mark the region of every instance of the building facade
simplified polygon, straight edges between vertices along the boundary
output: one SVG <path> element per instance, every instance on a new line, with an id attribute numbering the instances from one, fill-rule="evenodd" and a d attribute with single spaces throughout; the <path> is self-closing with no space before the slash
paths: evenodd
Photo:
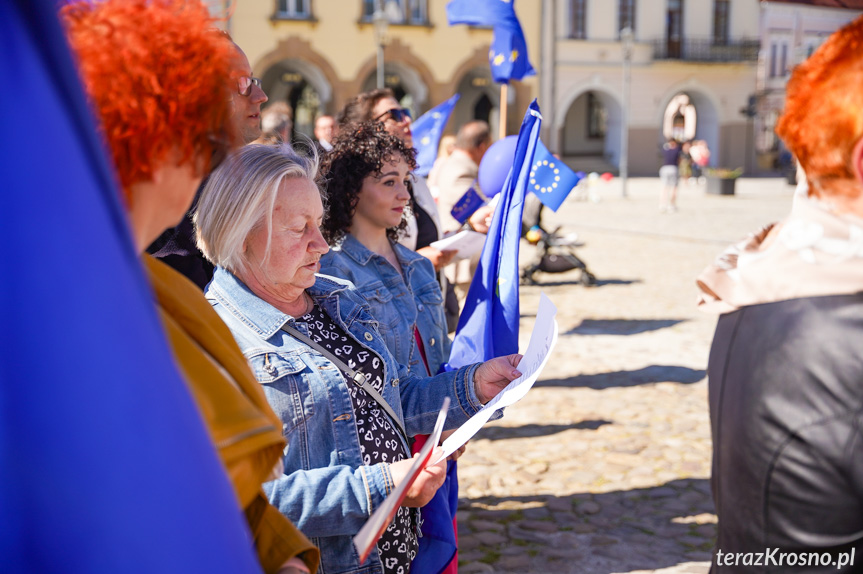
<path id="1" fill-rule="evenodd" d="M 659 167 L 659 147 L 668 138 L 705 140 L 711 152 L 712 166 L 744 169 L 749 175 L 774 168 L 780 145 L 772 132 L 784 98 L 784 87 L 790 68 L 810 54 L 831 33 L 860 12 L 843 7 L 862 0 L 518 0 L 516 10 L 527 38 L 529 57 L 538 75 L 512 84 L 508 92 L 507 132 L 516 133 L 529 102 L 536 97 L 543 113 L 543 142 L 575 169 L 618 172 L 626 145 L 629 175 L 653 175 Z M 415 117 L 457 93 L 462 94 L 447 131 L 478 117 L 496 126 L 500 115 L 501 88 L 491 80 L 487 58 L 492 36 L 491 29 L 446 24 L 446 0 L 249 0 L 235 3 L 227 25 L 236 42 L 243 48 L 272 102 L 286 100 L 295 111 L 295 132 L 310 135 L 315 117 L 322 113 L 334 114 L 355 94 L 375 87 L 378 40 L 372 18 L 375 8 L 384 7 L 390 21 L 384 41 L 385 82 Z M 620 34 L 629 27 L 631 36 Z"/>
<path id="2" fill-rule="evenodd" d="M 544 36 L 541 97 L 554 101 L 551 117 L 546 116 L 546 141 L 572 166 L 595 171 L 615 171 L 620 164 L 623 133 L 628 133 L 628 162 L 630 175 L 653 175 L 658 170 L 660 145 L 671 136 L 679 140 L 704 139 L 711 151 L 712 165 L 754 170 L 751 122 L 741 111 L 755 92 L 758 49 L 758 4 L 752 0 L 544 0 L 545 28 L 554 32 Z M 630 78 L 628 103 L 624 87 L 624 69 L 627 58 Z M 631 43 L 625 42 L 620 32 L 627 27 L 631 30 Z"/>
<path id="3" fill-rule="evenodd" d="M 247 54 L 255 74 L 262 78 L 263 86 L 271 101 L 287 101 L 294 110 L 296 132 L 311 135 L 315 117 L 320 113 L 336 114 L 353 95 L 376 87 L 376 56 L 378 45 L 372 15 L 379 4 L 374 0 L 250 0 L 236 3 L 228 24 L 231 35 Z M 490 29 L 447 25 L 446 2 L 442 0 L 386 0 L 383 4 L 390 19 L 384 40 L 385 85 L 393 89 L 404 106 L 411 109 L 415 117 L 457 93 L 462 94 L 450 124 L 450 130 L 474 118 L 484 119 L 495 125 L 499 120 L 501 90 L 491 79 L 487 58 L 493 34 Z M 514 83 L 508 91 L 507 123 L 511 134 L 516 132 L 527 106 L 537 95 L 537 79 L 533 77 Z M 532 2 L 521 1 L 518 13 L 526 35 L 532 61 L 538 54 L 539 10 L 531 9 Z"/>

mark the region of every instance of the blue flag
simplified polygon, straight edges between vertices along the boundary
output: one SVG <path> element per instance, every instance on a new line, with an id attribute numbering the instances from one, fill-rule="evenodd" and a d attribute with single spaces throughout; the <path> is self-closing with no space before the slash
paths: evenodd
<path id="1" fill-rule="evenodd" d="M 456 94 L 450 98 L 427 112 L 417 119 L 411 126 L 414 146 L 417 151 L 416 161 L 418 165 L 417 174 L 423 176 L 427 176 L 432 167 L 437 156 L 440 139 L 447 122 L 460 96 Z"/>
<path id="2" fill-rule="evenodd" d="M 540 140 L 537 147 L 530 174 L 529 190 L 535 194 L 542 203 L 554 211 L 558 209 L 568 195 L 576 186 L 582 178 L 559 159 L 554 157 Z"/>
<path id="3" fill-rule="evenodd" d="M 0 255 L 0 566 L 4 573 L 85 572 L 91 574 L 173 572 L 261 572 L 244 516 L 191 396 L 176 367 L 126 222 L 126 215 L 56 13 L 56 0 L 4 0 L 0 5 L 0 79 L 15 89 L 0 90 Z M 21 113 L 21 94 L 27 94 L 27 107 L 36 113 Z"/>
<path id="4" fill-rule="evenodd" d="M 535 75 L 535 71 L 529 61 L 524 33 L 514 10 L 514 0 L 451 0 L 446 7 L 449 25 L 462 24 L 477 26 L 492 26 L 494 35 L 489 54 L 489 59 L 493 80 L 498 83 L 507 83 L 511 80 L 520 80 L 529 75 Z"/>
<path id="5" fill-rule="evenodd" d="M 477 270 L 471 283 L 452 346 L 449 365 L 454 368 L 518 352 L 519 314 L 519 283 L 518 256 L 525 196 L 539 136 L 541 115 L 535 99 L 529 107 L 520 129 L 512 168 L 500 196 L 500 202 L 495 210 Z"/>

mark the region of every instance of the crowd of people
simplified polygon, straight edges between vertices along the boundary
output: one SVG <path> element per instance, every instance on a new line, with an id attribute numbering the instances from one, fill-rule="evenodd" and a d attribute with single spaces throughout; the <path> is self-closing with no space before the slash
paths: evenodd
<path id="1" fill-rule="evenodd" d="M 456 429 L 519 375 L 517 354 L 441 372 L 449 357 L 455 292 L 467 285 L 460 272 L 445 274 L 454 252 L 437 250 L 431 243 L 464 226 L 450 215 L 450 206 L 476 183 L 478 165 L 492 141 L 488 125 L 478 120 L 461 126 L 448 155 L 434 170 L 433 186 L 417 175 L 410 114 L 386 88 L 356 95 L 336 116 L 321 115 L 315 123 L 316 142 L 291 147 L 291 109 L 283 104 L 270 105 L 241 48 L 225 33 L 216 31 L 205 6 L 186 0 L 109 0 L 68 4 L 60 13 L 116 171 L 134 242 L 143 259 L 167 337 L 232 484 L 264 572 L 337 572 L 406 574 L 419 562 L 442 561 L 440 546 L 424 546 L 425 510 L 438 497 L 461 451 L 421 472 L 368 560 L 361 564 L 351 539 L 392 490 L 402 483 L 446 396 L 451 399 L 446 428 Z M 863 467 L 859 345 L 853 335 L 863 315 L 859 292 L 863 172 L 862 90 L 853 83 L 863 70 L 863 19 L 834 35 L 791 79 L 788 109 L 778 128 L 809 176 L 811 201 L 800 203 L 787 221 L 754 237 L 701 276 L 704 304 L 723 310 L 710 360 L 711 410 L 716 446 L 713 483 L 719 517 L 719 546 L 739 552 L 766 545 L 837 552 L 862 546 Z M 662 182 L 676 186 L 680 149 L 669 141 Z M 485 232 L 492 208 L 479 209 L 464 225 Z M 453 553 L 448 553 L 441 566 L 454 573 Z M 664 201 L 673 209 L 676 195 L 669 189 Z M 809 83 L 823 86 L 815 98 Z"/>
<path id="2" fill-rule="evenodd" d="M 432 429 L 444 397 L 451 397 L 446 427 L 457 428 L 518 375 L 518 354 L 439 373 L 449 354 L 450 338 L 444 307 L 445 278 L 440 273 L 454 255 L 429 245 L 442 236 L 436 202 L 424 180 L 411 173 L 417 168 L 410 130 L 411 117 L 388 89 L 359 94 L 338 116 L 320 116 L 315 124 L 316 143 L 291 147 L 292 113 L 283 102 L 261 109 L 268 99 L 242 50 L 224 33 L 214 29 L 204 6 L 182 0 L 71 3 L 61 11 L 83 80 L 110 148 L 127 203 L 131 230 L 152 283 L 155 300 L 178 363 L 198 403 L 248 521 L 262 568 L 268 572 L 409 572 L 414 560 L 442 560 L 422 551 L 420 507 L 430 504 L 447 478 L 447 466 L 462 452 L 424 470 L 409 490 L 396 517 L 363 565 L 351 541 L 370 515 L 405 478 L 415 452 Z M 197 66 L 194 83 L 183 77 L 197 60 L 192 54 L 206 54 L 207 66 Z M 160 37 L 163 55 L 148 52 L 144 38 Z M 455 546 L 441 564 L 454 563 Z"/>

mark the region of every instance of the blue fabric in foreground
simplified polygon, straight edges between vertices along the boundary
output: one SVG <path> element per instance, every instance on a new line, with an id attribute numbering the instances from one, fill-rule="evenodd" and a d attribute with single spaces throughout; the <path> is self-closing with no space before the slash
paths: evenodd
<path id="1" fill-rule="evenodd" d="M 115 182 L 96 131 L 57 17 L 55 0 L 5 0 L 0 3 L 0 77 L 7 89 L 0 90 L 0 313 L 0 562 L 5 573 L 56 572 L 116 573 L 173 572 L 260 572 L 245 520 L 187 388 L 175 366 L 129 231 Z"/>

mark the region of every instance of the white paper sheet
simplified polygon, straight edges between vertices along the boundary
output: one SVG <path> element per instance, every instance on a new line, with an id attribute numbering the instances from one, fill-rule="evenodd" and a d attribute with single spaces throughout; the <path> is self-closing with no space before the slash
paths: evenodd
<path id="1" fill-rule="evenodd" d="M 547 362 L 558 337 L 558 327 L 555 317 L 557 308 L 545 294 L 541 293 L 539 307 L 533 332 L 528 346 L 518 367 L 523 375 L 513 381 L 477 413 L 447 438 L 442 445 L 444 453 L 435 463 L 451 454 L 467 442 L 485 425 L 496 410 L 516 403 L 525 396 L 537 379 Z"/>
<path id="2" fill-rule="evenodd" d="M 389 525 L 396 513 L 408 490 L 424 468 L 428 465 L 433 450 L 440 440 L 451 398 L 445 397 L 433 431 L 427 440 L 402 483 L 392 491 L 354 537 L 353 542 L 360 557 L 360 564 L 365 561 L 380 537 Z"/>
<path id="3" fill-rule="evenodd" d="M 452 235 L 431 243 L 430 246 L 442 251 L 447 250 L 456 250 L 457 252 L 453 259 L 455 261 L 471 257 L 482 250 L 485 241 L 486 235 L 484 234 L 469 230 L 464 230 Z"/>

